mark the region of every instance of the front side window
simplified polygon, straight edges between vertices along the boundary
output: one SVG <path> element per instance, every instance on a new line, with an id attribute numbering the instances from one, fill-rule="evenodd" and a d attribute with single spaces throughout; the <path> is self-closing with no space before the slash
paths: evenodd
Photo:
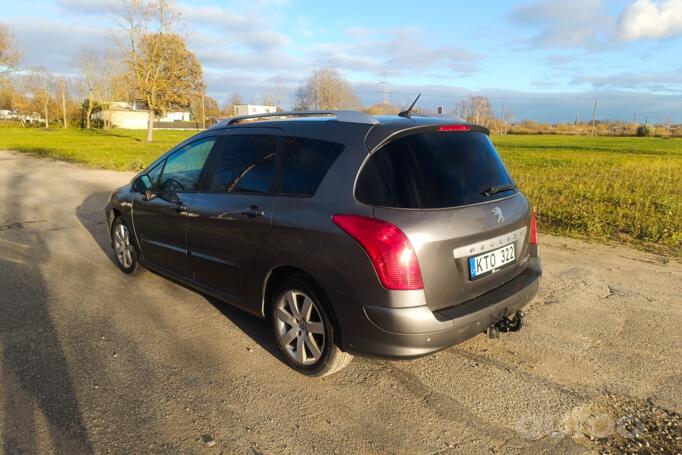
<path id="1" fill-rule="evenodd" d="M 159 178 L 163 169 L 165 162 L 166 161 L 162 161 L 155 166 L 149 171 L 148 170 L 147 175 L 149 178 L 151 183 L 151 187 L 154 188 L 158 187 Z"/>
<path id="2" fill-rule="evenodd" d="M 167 159 L 166 164 L 159 180 L 159 190 L 173 192 L 189 192 L 196 191 L 198 186 L 200 176 L 205 163 L 216 141 L 215 137 L 201 139 L 186 146 L 177 151 Z"/>
<path id="3" fill-rule="evenodd" d="M 281 193 L 289 195 L 313 196 L 322 180 L 331 166 L 343 150 L 344 146 L 337 143 L 307 138 L 285 137 L 284 142 L 284 155 L 281 186 Z"/>
<path id="4" fill-rule="evenodd" d="M 250 193 L 268 193 L 275 174 L 275 163 L 277 151 L 277 137 L 266 135 L 235 135 L 230 138 L 220 154 L 209 188 L 211 192 Z"/>

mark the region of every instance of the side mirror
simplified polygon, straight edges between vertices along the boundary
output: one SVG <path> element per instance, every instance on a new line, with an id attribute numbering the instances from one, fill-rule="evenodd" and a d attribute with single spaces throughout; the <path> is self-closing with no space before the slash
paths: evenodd
<path id="1" fill-rule="evenodd" d="M 154 196 L 152 192 L 152 181 L 148 175 L 145 174 L 138 177 L 133 183 L 132 187 L 134 191 L 138 192 L 143 193 L 143 200 L 151 200 Z"/>

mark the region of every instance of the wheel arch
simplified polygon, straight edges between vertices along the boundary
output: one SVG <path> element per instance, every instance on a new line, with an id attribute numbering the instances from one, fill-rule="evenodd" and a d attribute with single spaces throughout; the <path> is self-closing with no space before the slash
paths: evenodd
<path id="1" fill-rule="evenodd" d="M 341 343 L 341 332 L 337 317 L 335 313 L 335 309 L 328 295 L 324 289 L 315 278 L 314 276 L 299 267 L 288 265 L 280 265 L 270 270 L 266 276 L 263 284 L 262 299 L 262 313 L 266 319 L 270 317 L 270 303 L 279 284 L 289 277 L 294 276 L 299 276 L 306 280 L 314 289 L 322 301 L 321 303 L 328 312 L 334 329 L 334 340 L 340 347 Z"/>

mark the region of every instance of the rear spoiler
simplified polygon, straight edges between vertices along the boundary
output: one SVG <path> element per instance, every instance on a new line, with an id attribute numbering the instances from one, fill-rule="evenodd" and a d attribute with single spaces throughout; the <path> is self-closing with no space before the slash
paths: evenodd
<path id="1" fill-rule="evenodd" d="M 465 122 L 457 123 L 449 123 L 446 121 L 436 123 L 419 125 L 405 128 L 398 125 L 385 124 L 375 125 L 368 133 L 365 142 L 370 155 L 387 143 L 407 135 L 414 134 L 443 131 L 444 132 L 475 132 L 484 134 L 490 136 L 490 130 L 482 126 Z"/>

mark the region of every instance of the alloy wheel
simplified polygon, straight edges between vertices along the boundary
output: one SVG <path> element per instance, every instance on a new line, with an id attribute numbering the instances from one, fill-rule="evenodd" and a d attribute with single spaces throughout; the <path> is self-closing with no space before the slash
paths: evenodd
<path id="1" fill-rule="evenodd" d="M 289 357 L 299 365 L 313 365 L 322 357 L 325 344 L 325 330 L 320 309 L 311 297 L 300 291 L 291 290 L 282 294 L 275 307 L 276 334 L 280 343 Z"/>
<path id="2" fill-rule="evenodd" d="M 134 248 L 131 242 L 129 230 L 127 228 L 123 223 L 118 223 L 114 230 L 114 248 L 117 260 L 122 267 L 126 269 L 130 268 L 133 264 L 133 258 Z"/>

